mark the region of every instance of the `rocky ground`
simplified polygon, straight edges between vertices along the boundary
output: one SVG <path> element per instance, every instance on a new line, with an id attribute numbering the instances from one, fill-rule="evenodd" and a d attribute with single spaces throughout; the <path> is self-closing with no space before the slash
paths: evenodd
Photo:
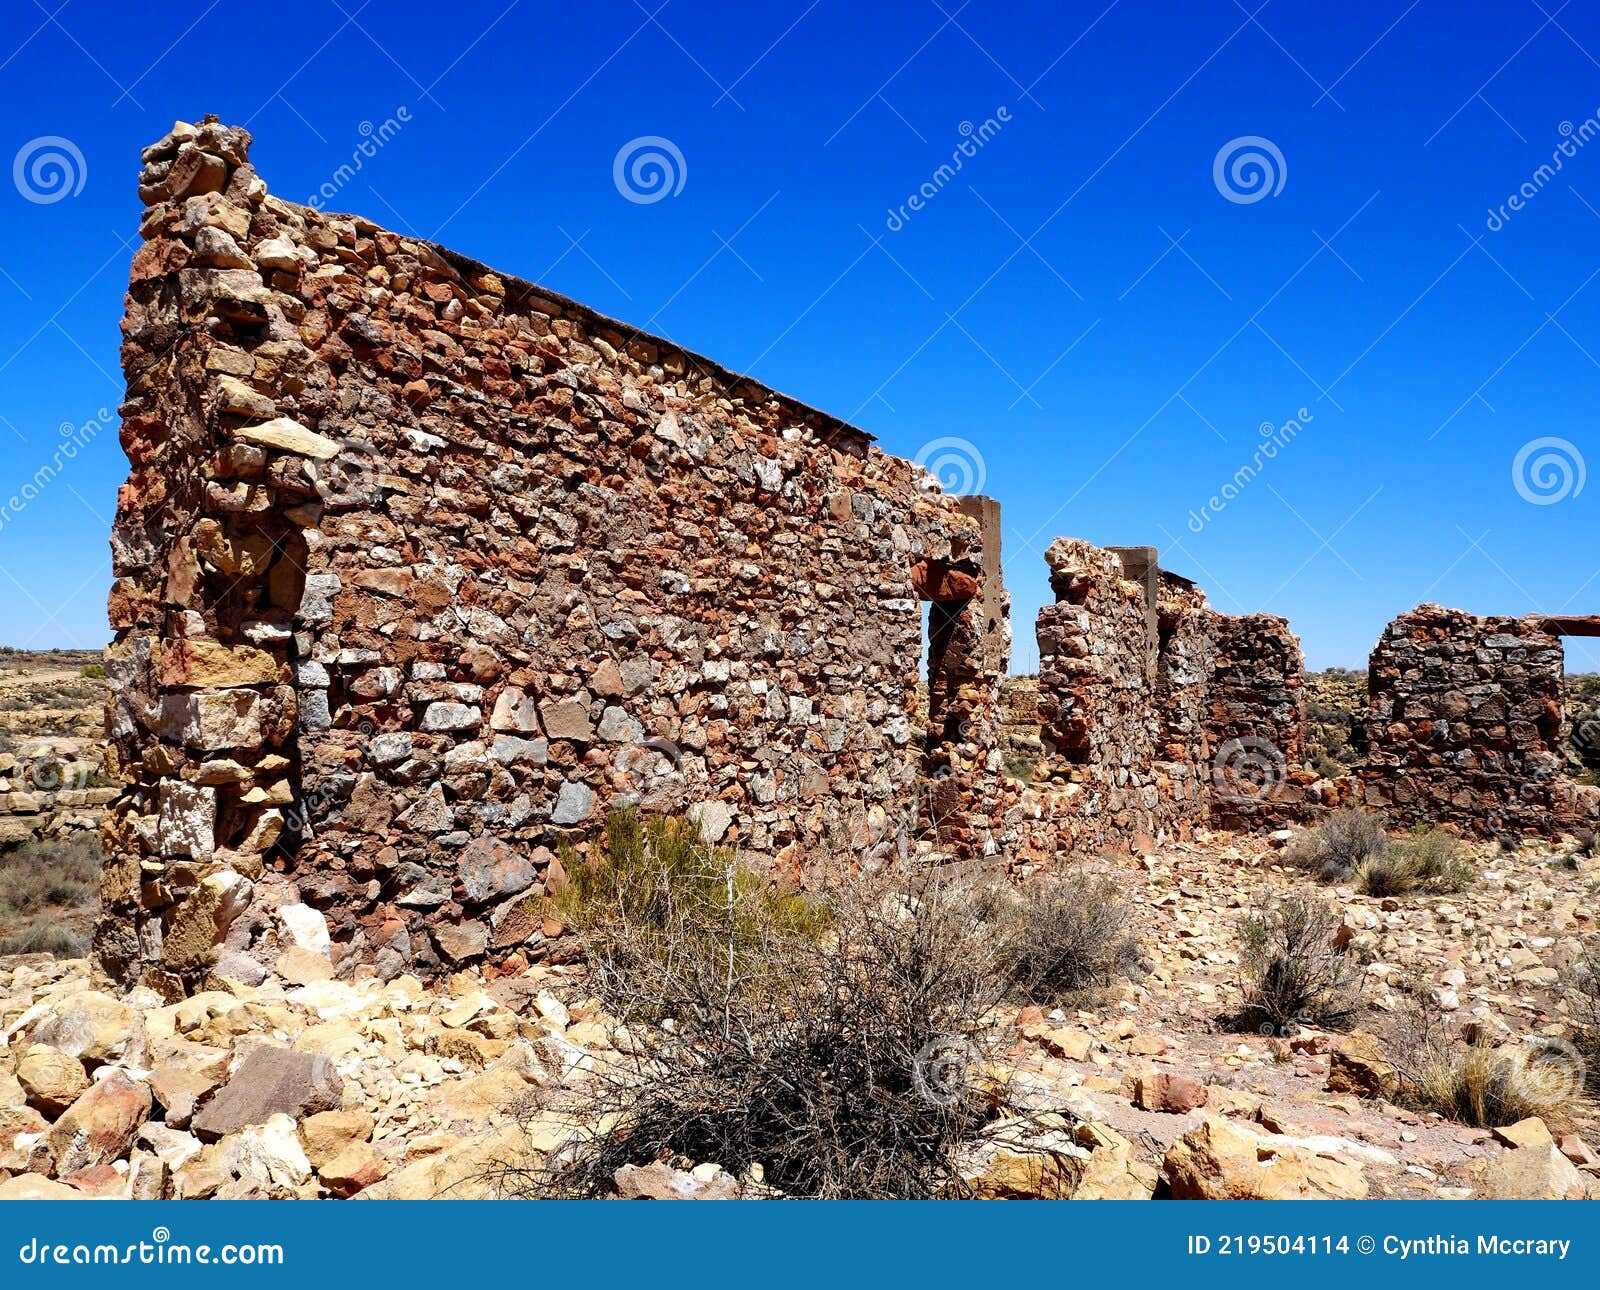
<path id="1" fill-rule="evenodd" d="M 1600 1111 L 1580 1105 L 1568 1124 L 1527 1127 L 1539 1168 L 1491 1131 L 1451 1124 L 1352 1091 L 1371 1049 L 1366 1040 L 1307 1031 L 1291 1037 L 1234 1031 L 1219 1021 L 1238 1005 L 1238 922 L 1246 913 L 1305 880 L 1275 862 L 1280 854 L 1268 840 L 1216 837 L 1127 861 L 1119 873 L 1140 904 L 1150 975 L 1098 1009 L 1036 1020 L 1022 1029 L 1037 1051 L 1016 1050 L 1019 1066 L 1053 1088 L 1072 1089 L 1074 1113 L 1134 1140 L 1147 1166 L 1162 1164 L 1171 1180 L 1172 1150 L 1185 1137 L 1203 1136 L 1214 1154 L 1261 1152 L 1307 1157 L 1313 1194 L 1428 1198 L 1595 1190 L 1600 1179 Z M 1560 974 L 1596 930 L 1594 895 L 1600 884 L 1600 862 L 1537 846 L 1513 853 L 1479 848 L 1477 882 L 1459 895 L 1377 899 L 1338 886 L 1325 892 L 1342 909 L 1353 952 L 1368 962 L 1361 1030 L 1385 1033 L 1403 1002 L 1402 987 L 1415 982 L 1431 992 L 1454 1027 L 1479 1026 L 1498 1039 L 1563 1035 L 1569 1027 L 1557 987 Z M 1273 1134 L 1264 1146 L 1245 1135 Z"/>
<path id="2" fill-rule="evenodd" d="M 216 989 L 173 1005 L 143 990 L 121 999 L 92 989 L 85 962 L 34 955 L 0 961 L 0 1196 L 421 1197 L 494 1195 L 504 1164 L 535 1164 L 573 1130 L 556 1112 L 513 1116 L 535 1091 L 582 1080 L 595 1064 L 614 1059 L 615 1030 L 586 997 L 579 968 L 543 965 L 493 980 L 471 972 L 440 982 L 335 980 L 321 917 L 303 906 L 280 912 L 286 947 L 270 977 L 254 986 L 216 979 Z M 1081 1011 L 1007 1013 L 998 1023 L 999 1058 L 981 1077 L 1006 1087 L 1007 1116 L 966 1164 L 981 1195 L 1423 1197 L 1593 1195 L 1600 1186 L 1600 1120 L 1582 1107 L 1562 1123 L 1527 1122 L 1491 1133 L 1404 1110 L 1370 1094 L 1382 1057 L 1362 1035 L 1237 1033 L 1219 1021 L 1234 1007 L 1241 914 L 1294 882 L 1270 840 L 1216 836 L 1110 862 L 1132 906 L 1148 972 Z M 1452 1020 L 1507 1040 L 1565 1031 L 1557 976 L 1593 927 L 1600 862 L 1536 849 L 1480 853 L 1477 883 L 1461 895 L 1380 900 L 1331 887 L 1366 977 L 1364 1030 L 1382 1033 L 1406 979 L 1423 981 Z M 715 1161 L 627 1170 L 616 1181 L 623 1196 L 718 1197 L 740 1189 Z"/>

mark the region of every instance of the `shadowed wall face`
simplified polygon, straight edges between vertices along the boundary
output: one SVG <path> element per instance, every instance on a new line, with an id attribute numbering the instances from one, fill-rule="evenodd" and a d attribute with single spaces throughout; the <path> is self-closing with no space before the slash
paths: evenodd
<path id="1" fill-rule="evenodd" d="M 1385 811 L 1395 824 L 1449 822 L 1474 835 L 1512 837 L 1594 826 L 1600 811 L 1600 789 L 1577 785 L 1566 778 L 1566 734 L 1562 694 L 1564 653 L 1558 632 L 1570 627 L 1585 631 L 1594 620 L 1479 617 L 1429 603 L 1391 623 L 1372 653 L 1369 671 L 1368 756 L 1361 777 L 1367 804 Z"/>
<path id="2" fill-rule="evenodd" d="M 425 973 L 524 951 L 540 939 L 528 901 L 542 892 L 557 841 L 594 828 L 610 807 L 632 801 L 696 816 L 703 835 L 802 881 L 804 863 L 838 851 L 866 864 L 892 860 L 908 847 L 925 748 L 911 721 L 922 642 L 914 566 L 936 564 L 969 591 L 945 607 L 961 661 L 950 672 L 965 751 L 945 758 L 961 845 L 986 844 L 969 776 L 988 773 L 999 671 L 970 604 L 985 604 L 983 524 L 859 431 L 695 356 L 418 240 L 273 198 L 248 162 L 249 135 L 211 121 L 183 127 L 145 152 L 140 191 L 146 207 L 125 313 L 123 442 L 131 463 L 113 538 L 111 732 L 118 770 L 131 786 L 111 813 L 98 960 L 115 977 L 181 993 L 219 964 L 244 980 L 268 967 L 308 905 L 328 922 L 340 963 Z"/>

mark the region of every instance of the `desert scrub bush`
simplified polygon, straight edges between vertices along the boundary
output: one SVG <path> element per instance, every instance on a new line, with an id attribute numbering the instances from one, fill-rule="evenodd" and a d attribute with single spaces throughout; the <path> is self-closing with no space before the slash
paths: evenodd
<path id="1" fill-rule="evenodd" d="M 98 836 L 86 830 L 61 843 L 52 841 L 27 843 L 0 858 L 0 925 L 12 919 L 54 909 L 71 909 L 92 905 L 97 893 L 102 857 Z"/>
<path id="2" fill-rule="evenodd" d="M 826 914 L 822 906 L 804 896 L 775 890 L 767 881 L 736 863 L 731 853 L 701 843 L 695 822 L 676 817 L 644 815 L 632 808 L 611 813 L 583 857 L 569 842 L 559 852 L 568 878 L 562 888 L 546 897 L 542 911 L 579 935 L 591 967 L 603 971 L 627 971 L 631 958 L 668 956 L 680 951 L 686 940 L 715 925 L 721 948 L 740 956 L 756 948 L 771 933 L 813 936 L 821 930 Z"/>
<path id="3" fill-rule="evenodd" d="M 1408 837 L 1390 843 L 1384 852 L 1370 856 L 1357 867 L 1356 876 L 1361 890 L 1372 896 L 1400 896 L 1415 892 L 1448 893 L 1461 891 L 1470 885 L 1476 874 L 1459 840 L 1442 830 L 1427 826 L 1417 826 Z"/>
<path id="4" fill-rule="evenodd" d="M 1600 940 L 1590 940 L 1563 973 L 1562 983 L 1572 1023 L 1574 1044 L 1584 1062 L 1586 1086 L 1591 1095 L 1600 1096 Z"/>
<path id="5" fill-rule="evenodd" d="M 1240 989 L 1243 1004 L 1235 1022 L 1267 1032 L 1286 1032 L 1302 1024 L 1337 1029 L 1352 1023 L 1359 1003 L 1360 968 L 1340 943 L 1341 917 L 1335 909 L 1310 892 L 1296 892 L 1273 900 L 1264 908 L 1247 915 L 1241 922 Z"/>
<path id="6" fill-rule="evenodd" d="M 1130 931 L 1132 912 L 1115 882 L 1106 877 L 1076 874 L 1036 878 L 1013 890 L 994 888 L 985 894 L 982 918 L 994 927 L 1004 970 L 1016 996 L 1029 1003 L 1062 1004 L 1138 971 L 1141 963 L 1138 947 Z"/>
<path id="7" fill-rule="evenodd" d="M 36 923 L 22 931 L 0 934 L 0 956 L 46 953 L 58 958 L 82 957 L 89 950 L 90 938 L 86 931 L 73 931 L 66 927 L 50 923 Z"/>
<path id="8" fill-rule="evenodd" d="M 592 950 L 590 988 L 620 1025 L 612 1053 L 576 1086 L 537 1093 L 522 1114 L 607 1128 L 573 1136 L 547 1158 L 498 1171 L 494 1180 L 502 1195 L 592 1197 L 611 1194 L 619 1168 L 661 1161 L 714 1163 L 783 1197 L 922 1198 L 960 1192 L 962 1151 L 983 1135 L 994 1095 L 982 1075 L 1003 983 L 996 947 L 967 888 L 927 875 L 915 882 L 860 877 L 830 891 L 824 921 L 800 927 L 745 885 L 662 884 L 650 889 L 649 921 L 610 921 Z"/>
<path id="9" fill-rule="evenodd" d="M 105 679 L 106 675 L 104 665 L 97 663 L 84 664 L 80 670 L 81 676 L 87 679 Z"/>
<path id="10" fill-rule="evenodd" d="M 1003 760 L 1003 772 L 1007 777 L 1026 785 L 1033 782 L 1040 759 L 1032 753 L 1019 750 L 1006 751 Z"/>
<path id="11" fill-rule="evenodd" d="M 1284 864 L 1313 873 L 1322 882 L 1348 881 L 1364 861 L 1388 852 L 1389 840 L 1382 818 L 1364 811 L 1348 808 L 1333 811 L 1317 824 L 1302 830 L 1292 839 L 1284 854 Z"/>
<path id="12" fill-rule="evenodd" d="M 1407 1005 L 1396 1013 L 1388 1035 L 1387 1052 L 1396 1074 L 1396 1101 L 1415 1110 L 1475 1127 L 1495 1128 L 1535 1116 L 1557 1125 L 1569 1119 L 1583 1088 L 1583 1063 L 1572 1045 L 1539 1038 L 1493 1046 L 1476 1036 L 1470 1039 L 1454 1034 L 1429 990 L 1412 986 Z"/>

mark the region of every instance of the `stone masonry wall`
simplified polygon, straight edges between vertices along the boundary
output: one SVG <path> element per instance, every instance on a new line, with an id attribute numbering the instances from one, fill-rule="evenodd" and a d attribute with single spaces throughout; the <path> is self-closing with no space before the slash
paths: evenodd
<path id="1" fill-rule="evenodd" d="M 429 243 L 271 197 L 248 160 L 249 134 L 207 118 L 146 149 L 139 190 L 145 209 L 124 315 L 122 441 L 131 466 L 112 535 L 107 773 L 127 786 L 106 815 L 98 967 L 176 997 L 220 975 L 258 981 L 285 947 L 332 948 L 338 968 L 428 974 L 544 953 L 532 899 L 560 878 L 557 844 L 579 842 L 617 805 L 689 814 L 701 831 L 787 883 L 804 885 L 830 856 L 874 867 L 922 850 L 1020 867 L 1201 826 L 1276 827 L 1357 795 L 1353 783 L 1320 784 L 1302 767 L 1304 660 L 1282 618 L 1217 615 L 1193 583 L 1159 569 L 1156 550 L 1058 539 L 1046 554 L 1056 601 L 1039 612 L 1038 749 L 1029 786 L 1007 773 L 1000 703 L 1010 644 L 995 502 L 943 496 L 924 471 L 878 450 L 864 433 L 679 348 Z M 1393 624 L 1373 654 L 1365 800 L 1398 822 L 1443 821 L 1477 832 L 1548 831 L 1600 815 L 1600 793 L 1562 778 L 1561 647 L 1552 630 L 1600 630 L 1600 620 L 1479 619 L 1427 605 Z M 931 607 L 923 678 L 922 603 Z"/>
<path id="2" fill-rule="evenodd" d="M 1480 617 L 1428 603 L 1390 623 L 1372 652 L 1369 671 L 1368 756 L 1360 777 L 1366 805 L 1384 811 L 1393 824 L 1448 823 L 1476 835 L 1509 837 L 1593 826 L 1600 811 L 1600 789 L 1575 785 L 1565 778 L 1565 735 L 1562 694 L 1564 660 L 1561 642 L 1541 617 Z"/>
<path id="3" fill-rule="evenodd" d="M 95 957 L 111 976 L 178 993 L 202 983 L 218 962 L 248 980 L 286 944 L 331 932 L 337 962 L 424 973 L 535 950 L 541 934 L 526 905 L 551 875 L 554 846 L 627 801 L 693 813 L 705 835 L 800 881 L 804 861 L 836 850 L 875 864 L 905 851 L 925 759 L 947 767 L 943 820 L 959 850 L 992 848 L 984 817 L 1000 763 L 994 707 L 1005 662 L 967 607 L 1003 594 L 985 586 L 984 526 L 911 464 L 881 453 L 863 433 L 695 356 L 425 242 L 273 198 L 248 162 L 249 134 L 211 121 L 176 129 L 144 153 L 143 218 L 124 319 L 122 438 L 131 469 L 118 501 L 108 664 L 112 758 L 128 789 L 107 818 L 104 904 Z M 911 724 L 925 595 L 947 624 L 950 704 L 927 746 Z"/>
<path id="4" fill-rule="evenodd" d="M 1208 683 L 1207 735 L 1212 748 L 1213 818 L 1223 826 L 1235 828 L 1276 827 L 1307 815 L 1308 791 L 1315 777 L 1303 768 L 1305 721 L 1304 703 L 1305 669 L 1300 643 L 1283 618 L 1265 614 L 1232 617 L 1213 614 L 1209 628 L 1215 657 Z"/>
<path id="5" fill-rule="evenodd" d="M 1145 583 L 1127 578 L 1120 556 L 1079 539 L 1059 538 L 1045 552 L 1056 602 L 1040 608 L 1037 623 L 1040 664 L 1038 707 L 1047 754 L 1035 773 L 1053 825 L 1082 850 L 1102 847 L 1139 831 L 1156 832 L 1161 798 L 1150 773 L 1160 725 L 1151 698 L 1150 649 Z"/>
<path id="6" fill-rule="evenodd" d="M 1212 821 L 1232 827 L 1273 827 L 1311 812 L 1306 792 L 1313 779 L 1298 763 L 1302 754 L 1304 665 L 1298 642 L 1281 619 L 1266 615 L 1231 617 L 1214 612 L 1194 584 L 1158 569 L 1153 548 L 1100 549 L 1078 539 L 1057 539 L 1046 554 L 1057 600 L 1039 614 L 1040 671 L 1038 708 L 1046 751 L 1036 779 L 1045 828 L 1080 850 L 1173 833 Z"/>
<path id="7" fill-rule="evenodd" d="M 1186 580 L 1160 570 L 1158 588 L 1156 677 L 1153 703 L 1159 720 L 1159 735 L 1154 754 L 1158 786 L 1171 804 L 1172 815 L 1187 824 L 1204 820 L 1211 797 L 1212 749 L 1206 722 L 1206 704 L 1215 662 L 1213 626 L 1218 616 L 1207 606 L 1204 592 Z"/>

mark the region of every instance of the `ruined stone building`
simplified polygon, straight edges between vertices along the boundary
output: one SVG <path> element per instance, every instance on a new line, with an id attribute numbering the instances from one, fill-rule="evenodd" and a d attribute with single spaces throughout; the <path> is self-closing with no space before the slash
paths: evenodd
<path id="1" fill-rule="evenodd" d="M 1449 823 L 1468 833 L 1487 836 L 1541 835 L 1594 827 L 1600 814 L 1600 789 L 1574 784 L 1567 776 L 1568 731 L 1561 697 L 1564 668 L 1563 635 L 1600 636 L 1600 618 L 1476 617 L 1430 604 L 1391 622 L 1372 653 L 1369 672 L 1368 760 L 1360 775 L 1364 801 L 1398 824 Z"/>
<path id="2" fill-rule="evenodd" d="M 795 883 L 823 856 L 889 864 L 925 838 L 950 855 L 1018 866 L 1208 823 L 1277 826 L 1361 788 L 1315 785 L 1299 764 L 1303 660 L 1283 619 L 1220 616 L 1147 548 L 1104 550 L 1063 538 L 1048 555 L 1056 601 L 1039 615 L 1041 757 L 1030 785 L 1003 773 L 998 707 L 1010 636 L 994 502 L 945 496 L 920 469 L 875 447 L 869 435 L 692 353 L 435 245 L 273 197 L 248 161 L 249 134 L 211 121 L 178 127 L 143 153 L 141 246 L 133 258 L 123 329 L 122 444 L 130 463 L 112 538 L 109 769 L 128 786 L 110 813 L 96 962 L 115 979 L 182 993 L 218 965 L 246 980 L 268 962 L 306 905 L 326 916 L 340 967 L 428 973 L 525 952 L 542 936 L 530 899 L 544 890 L 561 838 L 583 836 L 623 802 L 689 814 L 711 840 Z M 1411 629 L 1392 637 L 1395 666 L 1375 692 L 1375 750 L 1404 726 L 1404 747 L 1382 751 L 1364 788 L 1409 813 L 1426 809 L 1394 788 L 1384 768 L 1416 766 L 1431 736 L 1412 718 L 1425 690 L 1407 679 Z M 1548 651 L 1533 641 L 1515 652 L 1526 678 L 1505 714 L 1503 776 L 1535 775 L 1546 800 L 1563 792 L 1549 762 Z M 1443 751 L 1418 790 L 1458 801 L 1456 770 Z M 914 723 L 918 682 L 927 681 L 927 716 Z"/>

